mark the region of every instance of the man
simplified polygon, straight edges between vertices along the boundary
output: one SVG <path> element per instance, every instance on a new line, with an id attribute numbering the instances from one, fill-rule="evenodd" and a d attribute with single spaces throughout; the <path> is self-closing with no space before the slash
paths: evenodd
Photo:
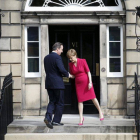
<path id="1" fill-rule="evenodd" d="M 63 125 L 61 122 L 60 124 L 61 120 L 63 111 L 64 103 L 64 89 L 65 89 L 63 80 L 62 76 L 69 77 L 70 79 L 71 75 L 65 70 L 61 57 L 62 56 L 60 56 L 63 51 L 63 44 L 59 42 L 57 42 L 53 45 L 52 50 L 53 50 L 49 55 L 45 56 L 44 61 L 44 66 L 46 74 L 45 88 L 47 89 L 49 97 L 49 103 L 47 109 L 47 110 L 44 121 L 49 128 L 52 129 L 53 129 L 53 125 Z M 52 120 L 52 115 L 54 112 L 54 116 Z"/>

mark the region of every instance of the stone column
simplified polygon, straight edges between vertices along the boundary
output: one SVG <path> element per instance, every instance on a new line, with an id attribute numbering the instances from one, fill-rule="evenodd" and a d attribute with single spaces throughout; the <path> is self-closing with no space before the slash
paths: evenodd
<path id="1" fill-rule="evenodd" d="M 107 73 L 107 52 L 106 37 L 106 26 L 107 25 L 103 24 L 98 25 L 100 26 L 100 104 L 103 109 L 106 109 L 107 107 L 107 79 L 106 81 Z"/>
<path id="2" fill-rule="evenodd" d="M 41 75 L 42 73 L 41 78 L 42 76 L 41 83 L 41 114 L 39 115 L 45 115 L 46 109 L 46 107 L 48 103 L 48 99 L 47 90 L 45 88 L 45 76 L 46 76 L 44 68 L 44 58 L 48 53 L 49 55 L 49 36 L 48 29 L 48 25 L 41 25 L 41 61 L 42 59 L 41 64 L 41 70 L 42 68 Z"/>

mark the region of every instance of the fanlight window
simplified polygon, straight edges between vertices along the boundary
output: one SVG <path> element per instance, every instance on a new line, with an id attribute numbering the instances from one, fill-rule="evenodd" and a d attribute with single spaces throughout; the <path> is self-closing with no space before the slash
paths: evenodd
<path id="1" fill-rule="evenodd" d="M 27 0 L 26 7 L 25 6 L 25 11 L 122 11 L 122 6 L 120 0 Z"/>

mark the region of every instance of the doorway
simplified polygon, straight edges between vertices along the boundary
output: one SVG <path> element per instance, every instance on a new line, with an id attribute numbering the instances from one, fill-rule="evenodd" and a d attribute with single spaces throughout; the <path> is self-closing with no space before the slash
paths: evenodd
<path id="1" fill-rule="evenodd" d="M 68 66 L 69 61 L 66 55 L 67 51 L 72 48 L 76 50 L 79 58 L 85 58 L 87 62 L 92 76 L 92 80 L 96 96 L 99 102 L 100 102 L 100 75 L 99 70 L 100 72 L 99 65 L 100 60 L 99 57 L 99 26 L 97 25 L 50 25 L 49 28 L 49 48 L 50 52 L 52 51 L 52 47 L 55 42 L 59 42 L 63 43 L 64 49 L 63 48 L 63 52 L 61 55 L 65 67 L 69 72 L 69 64 Z M 71 79 L 64 78 L 65 88 L 66 86 L 65 93 L 65 97 L 64 102 L 65 100 L 64 114 L 78 114 L 78 104 L 76 95 L 75 84 L 75 80 Z M 96 108 L 93 104 L 91 100 L 84 102 L 84 114 L 97 114 L 98 112 Z"/>

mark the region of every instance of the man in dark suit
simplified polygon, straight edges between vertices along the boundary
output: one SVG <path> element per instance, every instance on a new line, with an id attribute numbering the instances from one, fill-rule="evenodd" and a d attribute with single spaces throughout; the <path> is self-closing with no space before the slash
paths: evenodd
<path id="1" fill-rule="evenodd" d="M 53 127 L 53 125 L 62 125 L 64 124 L 60 123 L 61 121 L 64 105 L 64 90 L 65 88 L 62 76 L 68 77 L 70 78 L 71 76 L 65 69 L 63 64 L 61 56 L 60 56 L 63 51 L 63 44 L 59 42 L 57 42 L 53 45 L 52 50 L 53 50 L 49 55 L 45 56 L 44 61 L 44 66 L 46 74 L 45 88 L 47 89 L 49 97 L 49 103 L 47 109 L 47 110 L 44 121 L 48 127 L 52 129 Z M 54 116 L 52 119 L 52 115 L 54 112 Z"/>

